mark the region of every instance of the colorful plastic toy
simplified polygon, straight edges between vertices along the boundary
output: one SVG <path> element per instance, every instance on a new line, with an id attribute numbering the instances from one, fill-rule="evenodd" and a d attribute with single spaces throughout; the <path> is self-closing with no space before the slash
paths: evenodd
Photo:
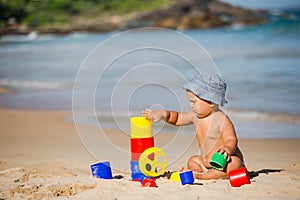
<path id="1" fill-rule="evenodd" d="M 191 184 L 195 183 L 194 182 L 194 179 L 192 171 L 185 171 L 187 172 L 182 172 L 180 173 L 180 177 L 182 185 Z"/>
<path id="2" fill-rule="evenodd" d="M 131 173 L 132 171 L 131 175 L 132 181 L 139 181 L 144 177 L 145 177 L 143 173 L 141 172 L 139 168 L 139 164 L 138 161 L 131 161 L 130 163 Z"/>
<path id="3" fill-rule="evenodd" d="M 148 137 L 150 138 L 132 138 L 130 139 L 131 153 L 131 160 L 139 160 L 140 155 L 147 149 L 154 146 L 154 138 L 152 137 Z"/>
<path id="4" fill-rule="evenodd" d="M 172 181 L 175 181 L 180 183 L 181 182 L 180 173 L 181 172 L 173 172 L 170 177 L 171 182 Z"/>
<path id="5" fill-rule="evenodd" d="M 131 120 L 130 126 L 130 130 L 131 138 L 147 138 L 152 137 L 152 126 L 151 121 L 147 119 L 144 117 L 132 117 Z"/>
<path id="6" fill-rule="evenodd" d="M 141 171 L 144 175 L 152 177 L 156 177 L 163 174 L 165 171 L 168 163 L 166 155 L 160 148 L 154 147 L 150 147 L 152 148 L 149 148 L 142 153 L 139 159 L 139 167 Z"/>
<path id="7" fill-rule="evenodd" d="M 131 176 L 133 181 L 140 181 L 145 175 L 140 171 L 139 166 L 139 160 L 140 156 L 145 150 L 149 148 L 154 147 L 154 139 L 152 135 L 152 126 L 151 121 L 143 117 L 132 117 L 130 121 L 131 135 L 130 139 L 131 161 L 130 166 L 131 164 L 131 172 L 132 172 Z"/>
<path id="8" fill-rule="evenodd" d="M 155 181 L 155 179 L 147 178 L 143 178 L 141 181 L 142 186 L 145 187 L 157 187 L 157 185 Z"/>
<path id="9" fill-rule="evenodd" d="M 110 164 L 110 162 L 106 161 L 108 162 L 101 162 L 91 165 L 92 176 L 93 175 L 95 177 L 103 179 L 112 179 L 112 174 Z"/>
<path id="10" fill-rule="evenodd" d="M 249 174 L 246 168 L 247 167 L 243 167 L 236 170 L 233 170 L 229 172 L 228 176 L 231 186 L 235 187 L 239 187 L 245 184 L 250 184 L 250 179 Z"/>
<path id="11" fill-rule="evenodd" d="M 219 170 L 223 170 L 227 162 L 227 160 L 225 158 L 224 154 L 220 154 L 219 152 L 215 152 L 211 159 L 210 164 L 214 169 Z"/>

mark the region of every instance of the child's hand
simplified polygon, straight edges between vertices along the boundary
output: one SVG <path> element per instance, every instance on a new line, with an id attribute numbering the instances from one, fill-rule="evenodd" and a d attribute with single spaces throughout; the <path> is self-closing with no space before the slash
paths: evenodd
<path id="1" fill-rule="evenodd" d="M 154 110 L 146 109 L 146 110 L 142 112 L 142 116 L 146 117 L 146 119 L 151 120 L 154 122 L 159 122 L 163 117 L 163 115 L 161 111 L 159 110 Z"/>
<path id="2" fill-rule="evenodd" d="M 222 148 L 217 151 L 221 154 L 224 154 L 224 156 L 228 163 L 229 160 L 230 162 L 231 157 L 230 159 L 230 156 L 225 149 Z"/>

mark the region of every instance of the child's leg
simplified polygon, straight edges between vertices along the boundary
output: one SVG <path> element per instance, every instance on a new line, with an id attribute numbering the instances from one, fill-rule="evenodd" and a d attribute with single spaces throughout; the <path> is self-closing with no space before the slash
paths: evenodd
<path id="1" fill-rule="evenodd" d="M 239 157 L 235 156 L 231 156 L 230 163 L 229 161 L 226 167 L 226 172 L 228 173 L 233 170 L 239 169 L 239 168 L 243 167 L 243 165 L 242 161 Z"/>
<path id="2" fill-rule="evenodd" d="M 223 179 L 227 178 L 227 173 L 231 171 L 239 168 L 243 166 L 242 162 L 241 161 L 238 157 L 234 156 L 231 156 L 231 160 L 228 163 L 224 171 L 221 171 L 213 169 L 208 170 L 204 173 L 201 174 L 197 173 L 198 171 L 195 171 L 196 173 L 194 173 L 194 177 L 198 179 L 204 180 L 215 179 Z M 191 169 L 192 170 L 194 171 L 195 170 Z M 201 160 L 200 161 L 201 163 Z"/>
<path id="3" fill-rule="evenodd" d="M 225 179 L 227 178 L 227 174 L 226 172 L 213 169 L 208 170 L 206 173 L 198 174 L 194 174 L 194 177 L 197 179 L 203 180 L 220 179 Z"/>
<path id="4" fill-rule="evenodd" d="M 188 162 L 188 169 L 192 170 L 195 179 L 207 180 L 212 179 L 217 179 L 226 178 L 227 174 L 225 172 L 212 169 L 208 169 L 204 164 L 199 156 L 194 156 L 190 158 Z"/>
<path id="5" fill-rule="evenodd" d="M 188 161 L 187 165 L 188 169 L 194 171 L 192 172 L 202 173 L 208 171 L 207 169 L 202 163 L 200 156 L 192 156 Z"/>

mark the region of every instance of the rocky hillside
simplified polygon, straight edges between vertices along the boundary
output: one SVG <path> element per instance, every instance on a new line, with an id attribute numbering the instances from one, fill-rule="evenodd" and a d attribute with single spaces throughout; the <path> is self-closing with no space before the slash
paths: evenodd
<path id="1" fill-rule="evenodd" d="M 233 24 L 237 24 L 246 25 L 254 24 L 263 23 L 267 21 L 266 12 L 264 11 L 252 10 L 244 9 L 237 7 L 230 6 L 229 4 L 224 3 L 214 0 L 184 0 L 179 3 L 175 3 L 167 7 L 154 12 L 144 13 L 127 20 L 123 26 L 123 29 L 139 27 L 150 26 L 155 26 L 173 29 L 206 29 L 216 27 L 225 26 Z"/>
<path id="2" fill-rule="evenodd" d="M 175 1 L 175 0 L 163 7 L 153 11 L 122 14 L 100 15 L 87 19 L 79 16 L 70 22 L 58 25 L 58 24 L 31 28 L 13 23 L 6 27 L 0 27 L 0 35 L 7 34 L 25 34 L 35 30 L 41 33 L 51 33 L 62 34 L 77 31 L 106 32 L 116 30 L 124 30 L 141 27 L 146 27 L 148 26 L 182 30 L 187 29 L 207 29 L 209 28 L 226 26 L 234 24 L 246 25 L 264 23 L 268 20 L 266 11 L 252 10 L 231 6 L 231 5 L 214 0 L 187 0 Z"/>

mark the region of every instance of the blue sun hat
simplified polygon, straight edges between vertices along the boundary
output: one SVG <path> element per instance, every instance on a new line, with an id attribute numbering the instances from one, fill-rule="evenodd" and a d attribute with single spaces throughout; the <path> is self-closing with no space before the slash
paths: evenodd
<path id="1" fill-rule="evenodd" d="M 189 90 L 200 98 L 222 106 L 228 101 L 225 98 L 226 89 L 227 85 L 225 81 L 222 77 L 215 73 L 211 72 L 204 72 L 202 73 L 197 73 L 193 78 L 193 79 L 183 86 L 184 89 Z"/>

